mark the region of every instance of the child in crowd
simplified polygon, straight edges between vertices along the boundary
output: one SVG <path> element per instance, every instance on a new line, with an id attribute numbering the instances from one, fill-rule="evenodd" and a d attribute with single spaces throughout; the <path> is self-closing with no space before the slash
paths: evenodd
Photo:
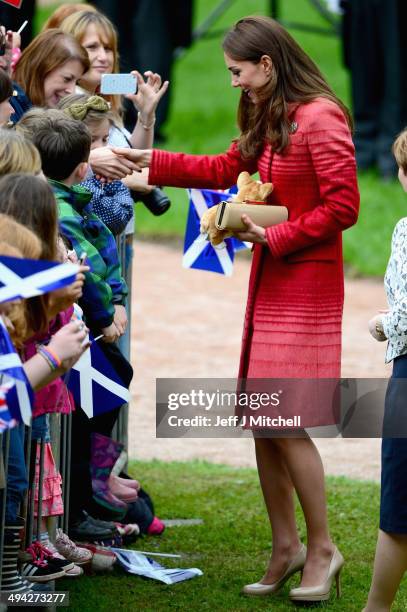
<path id="1" fill-rule="evenodd" d="M 397 224 L 392 235 L 391 253 L 386 272 L 384 282 L 389 308 L 387 312 L 374 316 L 369 322 L 369 330 L 373 338 L 381 342 L 388 340 L 385 362 L 393 362 L 393 369 L 386 393 L 383 427 L 381 489 L 380 518 L 380 527 L 377 543 L 372 582 L 365 612 L 390 611 L 400 583 L 407 568 L 407 436 L 406 410 L 407 343 L 407 217 L 403 217 Z M 399 170 L 398 176 L 403 190 L 407 193 L 407 128 L 398 137 L 393 146 L 393 151 Z"/>
<path id="2" fill-rule="evenodd" d="M 94 211 L 115 236 L 120 234 L 126 227 L 133 216 L 133 200 L 129 190 L 119 179 L 108 183 L 103 182 L 90 172 L 81 185 L 92 192 L 91 204 Z M 107 102 L 99 96 L 92 96 L 84 94 L 73 94 L 62 99 L 58 107 L 73 119 L 83 121 L 88 128 L 92 139 L 91 150 L 108 145 L 109 132 L 113 123 L 113 115 Z"/>
<path id="3" fill-rule="evenodd" d="M 41 154 L 43 170 L 53 188 L 57 201 L 61 233 L 70 240 L 77 255 L 86 253 L 91 270 L 85 274 L 85 283 L 80 304 L 83 309 L 86 322 L 96 336 L 103 332 L 104 340 L 100 346 L 113 367 L 120 375 L 124 385 L 129 386 L 132 375 L 132 367 L 113 343 L 124 333 L 127 322 L 124 305 L 128 289 L 120 275 L 120 267 L 115 240 L 110 231 L 89 208 L 91 193 L 77 184 L 85 179 L 91 143 L 90 133 L 83 123 L 70 119 L 61 111 L 51 111 L 31 110 L 22 120 L 18 126 L 31 137 Z M 76 484 L 71 490 L 71 534 L 82 539 L 92 529 L 84 510 L 92 508 L 92 488 L 90 478 L 90 446 L 92 430 L 108 437 L 118 415 L 119 409 L 88 419 L 80 409 L 73 414 L 73 437 L 71 473 L 71 482 Z"/>
<path id="4" fill-rule="evenodd" d="M 25 464 L 23 444 L 24 432 L 24 425 L 18 425 L 9 432 L 9 445 L 5 526 L 3 555 L 1 563 L 2 574 L 1 591 L 30 592 L 30 586 L 26 581 L 22 580 L 17 570 L 17 563 L 24 525 L 24 521 L 18 516 L 18 511 L 28 485 Z M 0 254 L 15 257 L 25 257 L 31 259 L 36 259 L 41 255 L 42 246 L 40 241 L 33 232 L 23 226 L 7 215 L 0 214 Z M 50 340 L 50 349 L 72 363 L 72 357 L 76 354 L 76 360 L 85 349 L 82 345 L 85 336 L 84 332 L 69 325 L 64 331 Z M 16 346 L 21 346 L 25 339 L 29 325 L 26 319 L 26 310 L 24 302 L 10 304 L 0 304 L 0 311 L 10 331 L 11 337 Z M 45 381 L 53 376 L 48 364 L 39 353 L 25 364 L 28 377 L 33 386 L 40 387 Z M 62 374 L 64 367 L 58 372 L 53 373 L 58 376 Z M 60 343 L 58 336 L 62 336 Z"/>
<path id="5" fill-rule="evenodd" d="M 35 393 L 32 426 L 32 437 L 37 443 L 32 445 L 31 473 L 36 483 L 36 498 L 38 502 L 38 490 L 40 447 L 40 441 L 44 440 L 44 466 L 41 516 L 35 515 L 41 522 L 40 536 L 41 542 L 52 553 L 51 560 L 59 554 L 49 539 L 46 521 L 46 517 L 64 514 L 61 493 L 61 478 L 56 467 L 50 443 L 48 414 L 52 413 L 69 414 L 72 410 L 73 402 L 66 386 L 60 377 Z M 57 261 L 58 220 L 55 200 L 52 190 L 44 180 L 28 174 L 10 174 L 0 180 L 1 189 L 0 212 L 6 213 L 30 228 L 41 241 L 42 248 L 40 258 L 50 261 Z M 48 324 L 46 330 L 38 332 L 25 341 L 22 352 L 24 362 L 36 354 L 39 343 L 46 345 L 54 334 L 71 320 L 73 311 L 72 302 L 80 297 L 81 285 L 76 293 L 69 293 L 68 297 L 69 307 L 57 314 Z M 30 549 L 31 558 L 23 568 L 23 573 L 29 575 L 29 580 L 46 581 L 57 577 L 53 567 L 51 579 L 49 575 L 49 566 L 42 568 L 35 564 L 40 552 L 40 545 L 35 544 L 35 548 Z M 78 576 L 82 573 L 81 567 L 75 566 L 71 559 L 59 571 L 59 575 Z M 73 560 L 82 558 L 81 551 L 73 551 Z M 57 292 L 67 294 L 65 290 Z M 84 553 L 88 560 L 90 555 Z M 51 300 L 51 308 L 55 307 Z"/>
<path id="6" fill-rule="evenodd" d="M 127 294 L 127 287 L 121 276 L 120 264 L 115 241 L 110 231 L 88 207 L 92 196 L 89 191 L 78 186 L 87 175 L 91 138 L 89 131 L 83 123 L 67 118 L 63 111 L 34 109 L 25 114 L 17 128 L 33 140 L 41 155 L 43 172 L 48 178 L 57 200 L 60 231 L 71 240 L 74 249 L 79 257 L 86 252 L 91 270 L 85 274 L 86 279 L 81 303 L 83 306 L 88 326 L 98 335 L 103 332 L 105 342 L 114 342 L 124 333 L 127 322 L 124 306 Z"/>
<path id="7" fill-rule="evenodd" d="M 41 174 L 41 159 L 37 149 L 30 140 L 25 138 L 24 136 L 13 131 L 0 128 L 0 176 L 15 172 L 22 172 L 37 175 Z"/>

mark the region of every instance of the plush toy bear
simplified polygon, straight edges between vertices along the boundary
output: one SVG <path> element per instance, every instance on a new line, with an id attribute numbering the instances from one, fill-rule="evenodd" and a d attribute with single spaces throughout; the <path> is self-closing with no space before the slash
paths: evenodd
<path id="1" fill-rule="evenodd" d="M 238 192 L 232 197 L 232 201 L 236 203 L 237 207 L 241 203 L 250 201 L 261 202 L 265 201 L 268 196 L 272 191 L 273 187 L 272 183 L 262 183 L 252 179 L 248 172 L 244 171 L 239 174 L 237 181 Z M 207 234 L 207 237 L 213 246 L 217 246 L 223 242 L 225 238 L 232 236 L 233 232 L 226 230 L 218 230 L 215 225 L 215 220 L 218 206 L 216 205 L 208 209 L 201 217 L 200 230 L 201 234 Z"/>

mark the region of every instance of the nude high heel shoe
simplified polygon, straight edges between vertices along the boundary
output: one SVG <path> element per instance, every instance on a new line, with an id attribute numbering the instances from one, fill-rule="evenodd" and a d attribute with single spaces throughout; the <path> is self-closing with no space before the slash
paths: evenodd
<path id="1" fill-rule="evenodd" d="M 327 578 L 325 582 L 319 585 L 310 587 L 299 587 L 291 589 L 289 593 L 289 596 L 292 601 L 308 601 L 312 602 L 325 601 L 329 600 L 330 596 L 330 592 L 333 580 L 335 577 L 336 584 L 337 598 L 341 597 L 340 573 L 344 563 L 344 559 L 339 550 L 335 547 L 333 555 L 329 566 Z"/>
<path id="2" fill-rule="evenodd" d="M 278 591 L 292 575 L 299 571 L 302 571 L 305 564 L 307 550 L 303 543 L 299 551 L 289 563 L 286 570 L 279 580 L 271 584 L 264 584 L 260 582 L 255 583 L 244 586 L 242 592 L 246 594 L 255 595 L 265 595 L 274 593 Z"/>

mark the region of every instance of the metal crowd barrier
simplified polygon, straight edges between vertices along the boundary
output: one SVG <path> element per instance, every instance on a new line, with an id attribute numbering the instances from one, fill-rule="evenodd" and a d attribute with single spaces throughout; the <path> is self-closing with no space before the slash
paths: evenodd
<path id="1" fill-rule="evenodd" d="M 42 489 L 44 474 L 45 440 L 37 441 L 31 440 L 31 428 L 24 426 L 24 442 L 26 467 L 29 479 L 29 487 L 20 510 L 20 515 L 25 521 L 25 535 L 24 548 L 30 545 L 33 540 L 40 539 L 40 532 L 42 501 Z M 64 507 L 64 514 L 57 517 L 49 517 L 48 522 L 48 530 L 52 540 L 58 526 L 67 534 L 68 530 L 71 448 L 72 414 L 50 414 L 50 434 L 52 451 L 56 466 L 62 476 L 62 496 Z M 133 234 L 121 234 L 117 239 L 117 243 L 122 269 L 129 291 L 127 303 L 128 318 L 129 322 L 126 334 L 119 340 L 119 346 L 125 357 L 130 361 L 131 331 L 132 259 L 132 248 Z M 1 586 L 3 552 L 4 546 L 4 533 L 6 510 L 7 480 L 10 438 L 10 430 L 6 430 L 0 437 L 0 584 Z M 111 437 L 121 442 L 127 447 L 128 438 L 127 434 L 128 404 L 121 409 Z M 35 459 L 39 451 L 38 502 L 35 501 Z M 33 515 L 37 509 L 37 522 Z M 1 612 L 5 607 L 0 603 Z"/>

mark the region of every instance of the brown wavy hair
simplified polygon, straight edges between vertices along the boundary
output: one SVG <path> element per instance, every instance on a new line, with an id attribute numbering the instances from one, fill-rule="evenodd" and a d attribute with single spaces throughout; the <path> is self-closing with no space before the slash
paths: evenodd
<path id="1" fill-rule="evenodd" d="M 54 11 L 43 25 L 41 31 L 45 31 L 49 29 L 55 28 L 59 28 L 63 20 L 69 16 L 75 13 L 83 10 L 96 12 L 97 10 L 95 7 L 89 4 L 81 3 L 66 3 L 61 5 Z"/>
<path id="2" fill-rule="evenodd" d="M 82 65 L 84 74 L 89 68 L 89 61 L 87 52 L 77 41 L 73 36 L 62 32 L 58 29 L 50 29 L 39 34 L 24 50 L 16 66 L 13 78 L 24 90 L 33 105 L 40 106 L 45 106 L 44 89 L 44 80 L 50 73 L 70 60 L 78 60 Z"/>
<path id="3" fill-rule="evenodd" d="M 57 261 L 58 220 L 57 207 L 52 189 L 43 178 L 21 173 L 8 174 L 0 179 L 0 213 L 8 215 L 34 232 L 41 242 L 42 248 L 39 258 L 51 261 Z"/>
<path id="4" fill-rule="evenodd" d="M 0 212 L 10 216 L 16 221 L 24 225 L 34 233 L 40 241 L 41 251 L 38 258 L 53 261 L 58 261 L 57 247 L 58 231 L 57 205 L 51 188 L 44 179 L 27 174 L 10 174 L 0 178 Z M 47 330 L 49 321 L 48 311 L 49 307 L 49 294 L 32 298 L 26 302 L 27 326 L 33 332 L 43 332 Z"/>
<path id="5" fill-rule="evenodd" d="M 0 213 L 0 255 L 20 258 L 39 259 L 42 249 L 41 242 L 33 232 L 8 215 Z M 19 303 L 12 304 L 5 320 L 6 325 L 14 344 L 18 349 L 22 348 L 24 340 L 32 334 L 32 330 L 28 330 L 28 302 L 24 300 Z"/>
<path id="6" fill-rule="evenodd" d="M 276 152 L 282 152 L 289 143 L 289 134 L 288 103 L 308 103 L 319 97 L 323 97 L 337 104 L 342 110 L 351 129 L 352 121 L 349 111 L 332 90 L 316 65 L 291 36 L 277 21 L 265 16 L 251 16 L 239 20 L 226 35 L 222 44 L 224 52 L 235 61 L 248 61 L 258 64 L 263 55 L 268 55 L 272 62 L 272 70 L 270 80 L 260 89 L 256 91 L 258 102 L 253 104 L 245 92 L 242 92 L 238 109 L 238 123 L 241 133 L 237 141 L 239 150 L 245 158 L 256 158 L 263 148 L 266 138 Z"/>
<path id="7" fill-rule="evenodd" d="M 6 129 L 0 127 L 0 176 L 6 175 L 12 173 L 22 173 L 39 174 L 41 171 L 41 160 L 40 155 L 34 144 L 21 133 Z"/>

